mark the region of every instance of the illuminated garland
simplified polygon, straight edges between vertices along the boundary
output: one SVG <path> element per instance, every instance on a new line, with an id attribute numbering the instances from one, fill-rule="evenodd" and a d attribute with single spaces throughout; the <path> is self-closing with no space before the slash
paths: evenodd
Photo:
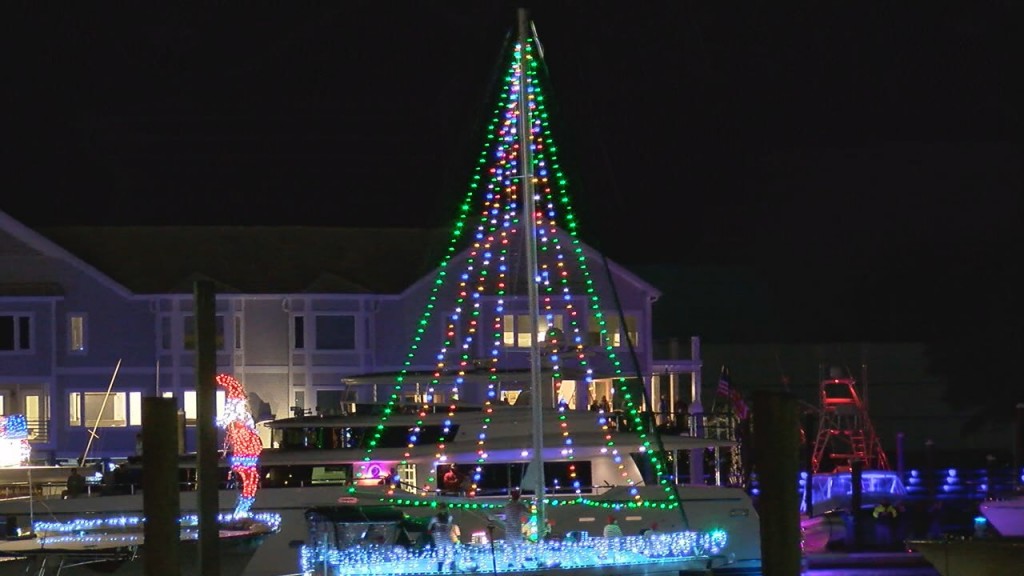
<path id="1" fill-rule="evenodd" d="M 382 504 L 393 505 L 398 507 L 427 508 L 438 508 L 442 505 L 451 510 L 503 510 L 507 502 L 503 499 L 499 502 L 491 502 L 479 500 L 463 501 L 465 500 L 439 502 L 436 498 L 430 497 L 419 499 L 412 497 L 397 496 L 393 493 L 386 496 L 377 496 L 377 493 L 368 493 L 363 497 L 371 497 L 376 496 L 376 500 Z M 680 505 L 677 499 L 661 500 L 644 500 L 640 499 L 622 500 L 594 499 L 581 496 L 573 498 L 560 499 L 544 498 L 545 505 L 551 507 L 580 505 L 609 510 L 654 509 L 677 509 Z M 351 496 L 355 497 L 360 496 L 359 490 L 351 486 L 346 492 Z"/>
<path id="2" fill-rule="evenodd" d="M 12 414 L 6 416 L 0 415 L 0 467 L 12 467 L 27 464 L 31 458 L 31 446 L 28 440 L 28 427 L 26 417 L 22 414 Z"/>
<path id="3" fill-rule="evenodd" d="M 561 569 L 605 568 L 615 573 L 631 567 L 663 567 L 670 562 L 692 561 L 696 564 L 705 564 L 710 557 L 720 554 L 729 539 L 725 532 L 677 532 L 648 536 L 590 537 L 574 541 L 546 541 L 511 547 L 504 541 L 496 541 L 486 545 L 459 546 L 451 553 L 431 547 L 420 549 L 391 545 L 354 546 L 341 549 L 328 545 L 304 546 L 300 548 L 300 570 L 307 575 L 315 573 L 341 576 L 371 574 L 379 575 L 437 573 L 440 564 L 449 563 L 452 572 L 502 572 L 517 573 Z"/>
<path id="4" fill-rule="evenodd" d="M 594 369 L 587 357 L 581 312 L 587 310 L 597 325 L 604 355 L 611 364 L 617 392 L 633 432 L 639 436 L 639 451 L 648 457 L 660 482 L 667 483 L 662 455 L 651 447 L 638 405 L 613 344 L 608 338 L 607 324 L 582 245 L 577 236 L 577 222 L 567 194 L 567 180 L 557 160 L 557 149 L 551 141 L 548 114 L 538 75 L 539 65 L 533 44 L 513 48 L 499 103 L 487 130 L 486 143 L 475 168 L 445 255 L 439 266 L 424 311 L 418 321 L 412 341 L 379 422 L 368 439 L 363 461 L 355 476 L 368 479 L 373 454 L 389 420 L 401 400 L 403 386 L 425 339 L 436 336 L 435 313 L 443 319 L 443 342 L 433 358 L 433 374 L 420 404 L 415 425 L 410 428 L 401 464 L 407 464 L 422 436 L 427 416 L 432 412 L 444 376 L 453 376 L 431 472 L 422 488 L 429 489 L 438 482 L 433 473 L 449 462 L 448 445 L 452 438 L 458 402 L 469 372 L 483 372 L 488 384 L 483 406 L 484 420 L 476 436 L 476 465 L 468 492 L 475 493 L 482 465 L 488 460 L 487 435 L 496 396 L 499 362 L 505 347 L 503 323 L 513 268 L 510 256 L 511 247 L 521 242 L 526 228 L 521 220 L 522 181 L 519 137 L 520 83 L 526 82 L 526 102 L 530 112 L 531 173 L 538 201 L 534 213 L 538 246 L 537 279 L 541 311 L 550 331 L 545 339 L 545 353 L 556 383 L 564 377 L 564 361 L 571 358 L 580 365 L 581 379 L 589 389 L 594 380 Z M 599 410 L 596 425 L 605 431 L 602 453 L 613 460 L 624 483 L 633 484 L 611 429 L 609 415 Z M 561 457 L 570 461 L 576 458 L 564 406 L 559 409 L 558 428 L 562 438 Z M 491 346 L 483 360 L 473 359 L 473 350 L 487 329 Z M 453 265 L 464 237 L 470 241 L 465 260 L 457 267 Z M 570 463 L 570 484 L 579 493 L 582 488 Z M 564 335 L 553 334 L 555 318 L 562 318 Z M 454 292 L 451 303 L 441 304 L 442 290 Z M 667 484 L 664 493 L 669 501 L 677 498 Z M 562 229 L 568 233 L 568 241 L 558 234 Z M 639 493 L 634 485 L 632 495 L 639 501 Z M 573 276 L 582 288 L 574 289 Z M 628 339 L 628 326 L 620 327 Z"/>
<path id="5" fill-rule="evenodd" d="M 43 537 L 52 538 L 57 535 L 65 541 L 86 541 L 84 540 L 75 540 L 75 536 L 87 537 L 92 541 L 97 541 L 102 538 L 108 538 L 120 533 L 125 536 L 142 529 L 145 522 L 143 518 L 138 516 L 120 516 L 107 518 L 80 518 L 63 522 L 51 521 L 38 521 L 32 524 L 32 531 Z M 266 526 L 268 530 L 275 532 L 281 529 L 281 514 L 274 512 L 258 512 L 248 518 L 253 522 Z M 199 517 L 195 515 L 185 515 L 178 519 L 178 524 L 183 528 L 194 528 L 199 526 Z M 236 515 L 220 513 L 217 517 L 217 523 L 221 525 L 231 525 L 239 519 Z M 95 533 L 99 531 L 104 531 L 103 535 Z M 46 542 L 53 542 L 51 538 Z"/>
<path id="6" fill-rule="evenodd" d="M 235 378 L 226 374 L 221 374 L 216 377 L 216 384 L 226 391 L 224 411 L 217 419 L 217 424 L 226 431 L 225 443 L 230 453 L 229 462 L 231 470 L 242 486 L 236 504 L 235 515 L 239 517 L 248 516 L 259 484 L 257 465 L 262 448 L 262 442 L 256 430 L 244 386 Z"/>

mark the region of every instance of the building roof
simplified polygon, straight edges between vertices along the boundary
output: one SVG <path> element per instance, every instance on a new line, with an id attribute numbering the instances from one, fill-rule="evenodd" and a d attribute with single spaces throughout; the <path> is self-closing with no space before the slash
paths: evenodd
<path id="1" fill-rule="evenodd" d="M 209 279 L 216 283 L 219 292 L 253 294 L 334 293 L 398 294 L 437 267 L 449 243 L 450 233 L 447 229 L 233 226 L 75 227 L 42 228 L 38 232 L 137 294 L 162 294 L 191 293 L 196 279 Z"/>

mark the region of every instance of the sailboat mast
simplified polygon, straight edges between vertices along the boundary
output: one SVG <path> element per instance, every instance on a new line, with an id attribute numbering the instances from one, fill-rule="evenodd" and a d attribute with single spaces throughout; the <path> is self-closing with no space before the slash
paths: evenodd
<path id="1" fill-rule="evenodd" d="M 526 9 L 518 8 L 518 36 L 520 48 L 520 56 L 518 101 L 519 109 L 518 125 L 520 156 L 520 169 L 527 264 L 528 280 L 528 298 L 531 334 L 530 369 L 533 447 L 532 466 L 534 470 L 538 538 L 542 538 L 546 527 L 545 506 L 545 483 L 543 449 L 543 422 L 544 394 L 542 390 L 542 375 L 539 337 L 539 305 L 535 205 L 533 176 L 532 131 L 528 100 L 526 47 L 529 41 L 529 26 Z"/>

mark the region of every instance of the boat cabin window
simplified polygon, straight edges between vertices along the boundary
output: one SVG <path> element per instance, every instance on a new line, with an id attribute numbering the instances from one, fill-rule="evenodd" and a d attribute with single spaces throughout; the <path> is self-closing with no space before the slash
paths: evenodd
<path id="1" fill-rule="evenodd" d="M 351 427 L 310 426 L 278 428 L 274 430 L 274 442 L 282 450 L 335 449 L 365 449 L 377 430 L 375 426 Z M 377 443 L 377 448 L 406 447 L 409 443 L 409 426 L 385 426 Z M 422 428 L 418 435 L 418 442 L 421 447 L 439 443 L 443 434 L 450 445 L 458 432 L 458 425 L 452 426 L 446 435 L 441 425 L 429 425 Z"/>
<path id="2" fill-rule="evenodd" d="M 514 463 L 499 463 L 475 465 L 469 464 L 456 465 L 457 484 L 447 487 L 444 480 L 448 467 L 442 466 L 435 470 L 436 488 L 439 492 L 458 493 L 465 493 L 475 481 L 477 488 L 475 495 L 482 496 L 505 495 L 514 486 L 522 487 L 525 493 L 532 492 L 531 483 L 535 481 L 534 476 L 529 473 L 529 464 L 524 461 Z M 579 492 L 590 493 L 593 489 L 591 461 L 576 461 L 574 462 L 544 462 L 545 484 L 549 493 L 570 494 Z"/>

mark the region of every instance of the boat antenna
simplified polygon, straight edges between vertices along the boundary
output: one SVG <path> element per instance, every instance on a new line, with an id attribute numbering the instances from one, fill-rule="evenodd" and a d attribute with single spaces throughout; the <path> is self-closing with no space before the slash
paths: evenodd
<path id="1" fill-rule="evenodd" d="M 116 364 L 102 403 L 90 433 L 88 442 L 79 464 L 80 467 L 84 467 L 92 444 L 94 440 L 97 436 L 96 432 L 101 418 L 103 414 L 122 361 L 120 358 Z"/>
<path id="2" fill-rule="evenodd" d="M 540 344 L 538 337 L 539 323 L 539 300 L 538 287 L 535 204 L 532 168 L 532 122 L 530 117 L 527 85 L 528 81 L 526 52 L 529 41 L 529 22 L 525 8 L 518 8 L 519 70 L 520 74 L 518 96 L 519 115 L 518 122 L 521 183 L 527 264 L 527 286 L 531 334 L 530 365 L 533 446 L 532 466 L 535 470 L 535 498 L 537 510 L 538 540 L 542 540 L 546 526 L 545 509 L 545 483 L 543 451 L 543 419 L 544 395 L 541 389 L 541 367 Z"/>

